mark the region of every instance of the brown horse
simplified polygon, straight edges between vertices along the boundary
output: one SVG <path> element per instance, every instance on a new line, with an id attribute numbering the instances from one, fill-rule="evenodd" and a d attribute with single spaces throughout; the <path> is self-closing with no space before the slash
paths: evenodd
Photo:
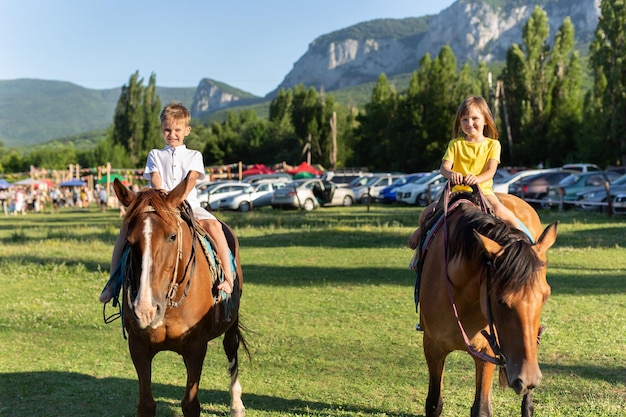
<path id="1" fill-rule="evenodd" d="M 522 200 L 510 195 L 499 195 L 502 202 L 522 220 L 532 234 L 532 242 L 526 234 L 487 214 L 476 203 L 476 196 L 465 194 L 461 199 L 452 201 L 438 228 L 431 237 L 427 255 L 423 259 L 420 282 L 420 324 L 424 330 L 423 347 L 429 371 L 429 388 L 425 406 L 426 417 L 440 416 L 443 407 L 442 390 L 445 359 L 451 351 L 466 350 L 474 357 L 476 373 L 476 392 L 470 416 L 491 416 L 492 379 L 496 365 L 500 365 L 500 382 L 503 387 L 507 384 L 523 397 L 522 416 L 527 417 L 533 414 L 532 392 L 539 384 L 542 378 L 537 359 L 538 343 L 543 328 L 540 324 L 541 309 L 551 293 L 546 278 L 546 253 L 556 240 L 558 221 L 543 230 L 537 213 Z"/>
<path id="2" fill-rule="evenodd" d="M 187 370 L 187 382 L 182 404 L 184 416 L 200 416 L 200 404 L 197 397 L 202 368 L 209 341 L 223 334 L 223 346 L 229 362 L 231 406 L 231 416 L 244 416 L 245 412 L 241 397 L 241 387 L 238 377 L 238 349 L 241 343 L 245 347 L 238 316 L 238 311 L 243 282 L 238 250 L 238 241 L 230 228 L 223 226 L 236 266 L 237 277 L 232 294 L 228 297 L 215 289 L 219 268 L 210 256 L 206 257 L 192 217 L 185 215 L 186 179 L 168 194 L 150 189 L 143 190 L 135 194 L 116 179 L 113 187 L 121 203 L 128 207 L 125 222 L 127 226 L 129 252 L 125 259 L 126 270 L 123 288 L 124 294 L 122 303 L 124 326 L 128 334 L 129 349 L 139 380 L 139 400 L 136 413 L 139 417 L 156 415 L 156 407 L 151 388 L 151 362 L 158 352 L 167 350 L 176 352 L 182 356 Z"/>

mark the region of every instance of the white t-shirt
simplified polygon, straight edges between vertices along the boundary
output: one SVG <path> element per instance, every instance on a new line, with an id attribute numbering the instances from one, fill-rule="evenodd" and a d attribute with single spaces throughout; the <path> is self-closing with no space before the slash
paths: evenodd
<path id="1" fill-rule="evenodd" d="M 169 191 L 175 188 L 187 175 L 191 171 L 195 171 L 200 174 L 198 180 L 204 179 L 205 175 L 205 170 L 202 155 L 199 151 L 188 149 L 185 145 L 174 147 L 168 146 L 161 149 L 154 149 L 149 152 L 143 176 L 150 181 L 152 172 L 159 172 L 162 179 L 162 188 Z M 210 213 L 202 208 L 198 199 L 197 192 L 195 186 L 188 194 L 186 199 L 194 211 L 196 218 L 200 219 L 215 218 Z"/>

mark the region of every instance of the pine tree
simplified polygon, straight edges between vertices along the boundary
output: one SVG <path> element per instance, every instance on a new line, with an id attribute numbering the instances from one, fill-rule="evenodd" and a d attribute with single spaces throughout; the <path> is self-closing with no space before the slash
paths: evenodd
<path id="1" fill-rule="evenodd" d="M 590 47 L 591 58 L 590 63 L 594 78 L 594 83 L 592 95 L 588 101 L 593 117 L 593 131 L 588 132 L 592 148 L 598 151 L 606 149 L 605 161 L 598 161 L 614 164 L 618 163 L 622 165 L 626 164 L 626 76 L 624 51 L 626 51 L 626 9 L 624 0 L 602 0 L 600 10 L 601 14 L 595 34 L 594 40 Z"/>
<path id="2" fill-rule="evenodd" d="M 356 117 L 359 124 L 357 134 L 359 141 L 355 144 L 356 148 L 353 155 L 355 164 L 361 166 L 367 166 L 375 170 L 386 169 L 391 165 L 389 159 L 386 155 L 386 148 L 389 143 L 390 126 L 395 114 L 397 102 L 397 95 L 385 74 L 381 73 L 378 78 L 372 93 L 371 101 L 365 105 L 364 110 Z"/>
<path id="3" fill-rule="evenodd" d="M 131 167 L 140 167 L 144 165 L 146 157 L 152 148 L 160 147 L 161 141 L 159 114 L 161 105 L 160 99 L 156 93 L 156 75 L 151 75 L 148 87 L 143 88 L 143 80 L 136 71 L 130 78 L 128 85 L 124 85 L 117 103 L 114 116 L 114 123 L 109 143 L 116 153 L 122 151 L 127 155 L 114 155 L 115 160 L 127 160 Z"/>

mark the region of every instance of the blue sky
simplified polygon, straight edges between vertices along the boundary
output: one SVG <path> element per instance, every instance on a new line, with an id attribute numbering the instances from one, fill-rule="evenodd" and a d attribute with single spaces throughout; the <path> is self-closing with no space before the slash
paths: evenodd
<path id="1" fill-rule="evenodd" d="M 181 0 L 177 1 L 145 0 L 1 0 L 0 5 L 0 80 L 12 80 L 22 78 L 68 81 L 84 87 L 98 89 L 119 87 L 127 83 L 131 74 L 137 71 L 147 80 L 151 73 L 156 73 L 157 85 L 171 87 L 196 87 L 202 78 L 211 78 L 261 96 L 274 89 L 317 37 L 361 22 L 379 18 L 395 18 L 414 17 L 437 13 L 451 5 L 455 0 L 319 0 L 311 1 L 289 0 Z"/>

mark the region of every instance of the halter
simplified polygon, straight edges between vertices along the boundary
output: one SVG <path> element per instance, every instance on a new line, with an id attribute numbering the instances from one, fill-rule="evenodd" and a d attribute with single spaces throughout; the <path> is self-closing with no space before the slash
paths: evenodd
<path id="1" fill-rule="evenodd" d="M 191 281 L 195 267 L 196 239 L 196 235 L 193 231 L 193 215 L 186 201 L 184 213 L 190 218 L 185 221 L 192 229 L 192 248 L 189 261 L 186 265 L 181 282 L 178 282 L 179 268 L 180 262 L 183 258 L 182 227 L 183 217 L 180 210 L 176 210 L 178 220 L 177 229 L 177 254 L 171 281 L 166 297 L 168 307 L 176 308 L 180 306 L 187 295 L 190 287 Z M 179 286 L 185 279 L 188 274 L 188 269 L 191 264 L 191 269 L 183 293 L 177 302 L 174 299 L 178 291 Z M 147 206 L 142 212 L 147 213 L 156 211 L 153 206 Z"/>
<path id="2" fill-rule="evenodd" d="M 487 294 L 487 311 L 489 327 L 489 332 L 481 329 L 481 334 L 486 338 L 495 355 L 494 357 L 479 351 L 472 345 L 460 319 L 452 291 L 452 285 L 448 269 L 448 226 L 447 222 L 449 197 L 450 193 L 450 183 L 448 182 L 444 191 L 444 213 L 443 217 L 444 221 L 444 233 L 443 240 L 444 260 L 447 290 L 456 321 L 469 353 L 482 360 L 503 367 L 506 363 L 506 356 L 502 353 L 497 340 L 497 333 L 493 322 L 489 286 L 489 280 L 486 276 Z M 473 185 L 472 188 L 474 193 L 480 197 L 480 207 L 483 212 L 486 212 L 487 208 L 484 197 L 478 186 Z M 489 264 L 493 265 L 490 261 Z"/>

